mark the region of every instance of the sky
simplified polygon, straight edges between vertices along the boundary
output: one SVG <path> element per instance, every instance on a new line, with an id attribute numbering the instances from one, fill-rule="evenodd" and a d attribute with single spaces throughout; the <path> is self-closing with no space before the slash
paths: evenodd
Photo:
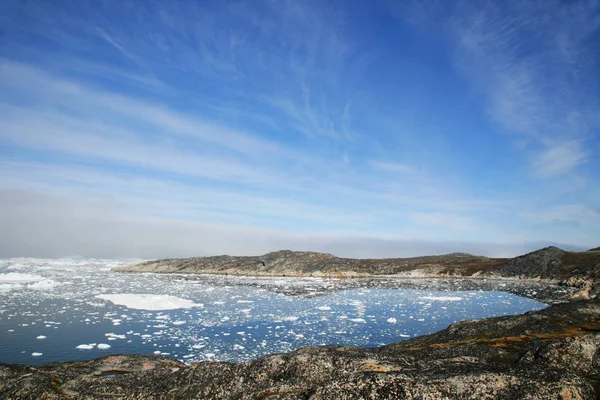
<path id="1" fill-rule="evenodd" d="M 567 249 L 586 249 L 600 245 L 600 0 L 479 1 L 261 0 L 93 0 L 3 0 L 0 7 L 0 257 L 181 257 L 219 254 L 252 255 L 283 249 L 321 251 L 349 257 L 387 257 L 464 252 L 493 256 L 514 256 L 552 243 Z"/>

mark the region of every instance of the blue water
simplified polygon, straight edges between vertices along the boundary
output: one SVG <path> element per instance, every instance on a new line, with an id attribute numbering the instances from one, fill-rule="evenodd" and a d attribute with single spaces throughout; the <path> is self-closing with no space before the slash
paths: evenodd
<path id="1" fill-rule="evenodd" d="M 58 361 L 85 360 L 109 354 L 138 353 L 167 355 L 188 362 L 207 360 L 247 361 L 267 354 L 285 352 L 309 345 L 349 345 L 363 347 L 373 347 L 442 330 L 455 321 L 519 313 L 544 308 L 546 304 L 500 291 L 463 291 L 368 289 L 345 290 L 309 298 L 289 296 L 271 291 L 276 286 L 308 286 L 327 288 L 331 281 L 317 279 L 261 278 L 263 284 L 249 287 L 237 278 L 220 278 L 219 283 L 190 280 L 171 276 L 148 274 L 117 274 L 110 271 L 111 267 L 126 264 L 122 262 L 95 260 L 50 260 L 14 259 L 0 262 L 0 362 L 36 364 Z M 130 301 L 126 305 L 96 297 L 123 293 L 151 295 L 170 295 L 172 299 L 191 300 L 192 307 L 166 310 L 150 310 L 131 307 L 161 308 L 161 302 L 142 304 Z"/>

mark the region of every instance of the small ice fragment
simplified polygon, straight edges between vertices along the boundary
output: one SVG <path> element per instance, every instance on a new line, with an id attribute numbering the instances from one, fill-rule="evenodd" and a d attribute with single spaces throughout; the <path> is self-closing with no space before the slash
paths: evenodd
<path id="1" fill-rule="evenodd" d="M 182 320 L 178 321 L 175 321 L 171 323 L 174 325 L 182 325 L 186 323 L 188 321 Z"/>
<path id="2" fill-rule="evenodd" d="M 395 324 L 397 321 L 397 319 L 393 317 L 389 318 L 387 320 L 388 323 Z"/>
<path id="3" fill-rule="evenodd" d="M 111 348 L 111 345 L 102 343 L 101 343 L 97 345 L 97 348 L 101 350 L 105 350 Z"/>
<path id="4" fill-rule="evenodd" d="M 320 307 L 315 307 L 319 310 L 325 311 L 330 310 L 331 310 L 331 307 L 327 306 L 318 306 Z"/>
<path id="5" fill-rule="evenodd" d="M 42 335 L 40 335 L 35 338 L 41 340 L 46 338 L 46 336 Z"/>
<path id="6" fill-rule="evenodd" d="M 455 301 L 460 301 L 464 299 L 462 297 L 454 296 L 424 296 L 420 297 L 421 300 L 436 301 L 442 301 L 446 302 Z"/>
<path id="7" fill-rule="evenodd" d="M 42 356 L 43 354 L 44 353 L 37 352 L 33 352 L 31 355 L 34 357 Z"/>
<path id="8" fill-rule="evenodd" d="M 96 346 L 93 344 L 83 344 L 76 346 L 76 349 L 86 350 L 90 350 L 94 348 Z"/>
<path id="9" fill-rule="evenodd" d="M 366 323 L 365 319 L 363 318 L 351 318 L 353 319 L 349 319 L 349 321 L 360 323 Z"/>

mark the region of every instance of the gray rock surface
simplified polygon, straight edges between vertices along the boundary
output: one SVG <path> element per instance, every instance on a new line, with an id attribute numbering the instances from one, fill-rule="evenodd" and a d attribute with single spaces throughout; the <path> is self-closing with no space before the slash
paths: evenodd
<path id="1" fill-rule="evenodd" d="M 308 347 L 286 354 L 272 355 L 247 363 L 202 362 L 190 366 L 162 357 L 131 355 L 110 356 L 86 362 L 58 363 L 34 367 L 0 364 L 0 399 L 66 399 L 71 398 L 94 399 L 116 398 L 125 399 L 435 399 L 594 399 L 599 395 L 600 359 L 600 300 L 585 300 L 555 305 L 543 310 L 521 315 L 460 322 L 438 333 L 373 349 L 360 349 L 348 347 Z"/>
<path id="2" fill-rule="evenodd" d="M 177 259 L 170 259 L 151 261 L 114 269 L 118 272 L 190 273 L 201 273 L 243 275 L 286 276 L 318 276 L 342 278 L 347 277 L 402 274 L 418 270 L 427 275 L 431 275 L 455 273 L 460 275 L 468 269 L 482 270 L 501 263 L 501 260 L 461 253 L 455 253 L 446 255 L 405 258 L 381 259 L 357 259 L 341 258 L 325 253 L 303 252 L 283 250 L 259 256 L 219 256 Z"/>
<path id="3" fill-rule="evenodd" d="M 494 269 L 494 273 L 504 277 L 540 278 L 543 279 L 559 279 L 562 273 L 562 267 L 565 256 L 568 253 L 556 247 L 551 246 L 509 260 Z"/>

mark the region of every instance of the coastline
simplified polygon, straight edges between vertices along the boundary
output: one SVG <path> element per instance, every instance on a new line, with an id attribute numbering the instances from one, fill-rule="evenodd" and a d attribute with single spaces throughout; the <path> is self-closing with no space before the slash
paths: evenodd
<path id="1" fill-rule="evenodd" d="M 205 361 L 189 365 L 163 356 L 139 355 L 113 355 L 82 362 L 61 362 L 34 366 L 0 364 L 0 397 L 10 399 L 67 399 L 76 398 L 99 399 L 108 398 L 137 399 L 141 398 L 174 399 L 202 398 L 209 399 L 300 399 L 413 398 L 457 399 L 470 398 L 593 399 L 600 395 L 600 303 L 597 280 L 600 263 L 600 252 L 594 251 L 584 256 L 597 264 L 566 265 L 565 259 L 582 257 L 554 248 L 546 248 L 517 258 L 498 261 L 484 272 L 474 271 L 472 263 L 439 265 L 414 263 L 404 274 L 377 274 L 349 277 L 331 277 L 344 284 L 363 281 L 421 281 L 433 279 L 452 282 L 533 284 L 545 287 L 560 285 L 570 293 L 545 309 L 518 315 L 461 321 L 435 333 L 374 348 L 335 347 L 331 346 L 306 347 L 284 354 L 272 354 L 252 361 L 240 363 Z M 117 269 L 118 272 L 171 274 L 192 279 L 217 279 L 226 275 L 233 277 L 283 277 L 270 271 L 254 270 L 255 274 L 235 275 L 209 272 L 210 268 L 173 271 L 147 271 L 153 262 Z M 295 278 L 324 278 L 305 274 L 306 264 L 294 261 L 292 252 L 286 253 L 287 273 L 300 272 Z M 440 273 L 447 270 L 449 265 L 456 271 L 472 272 L 467 274 Z M 166 260 L 167 264 L 176 267 L 180 261 Z"/>

